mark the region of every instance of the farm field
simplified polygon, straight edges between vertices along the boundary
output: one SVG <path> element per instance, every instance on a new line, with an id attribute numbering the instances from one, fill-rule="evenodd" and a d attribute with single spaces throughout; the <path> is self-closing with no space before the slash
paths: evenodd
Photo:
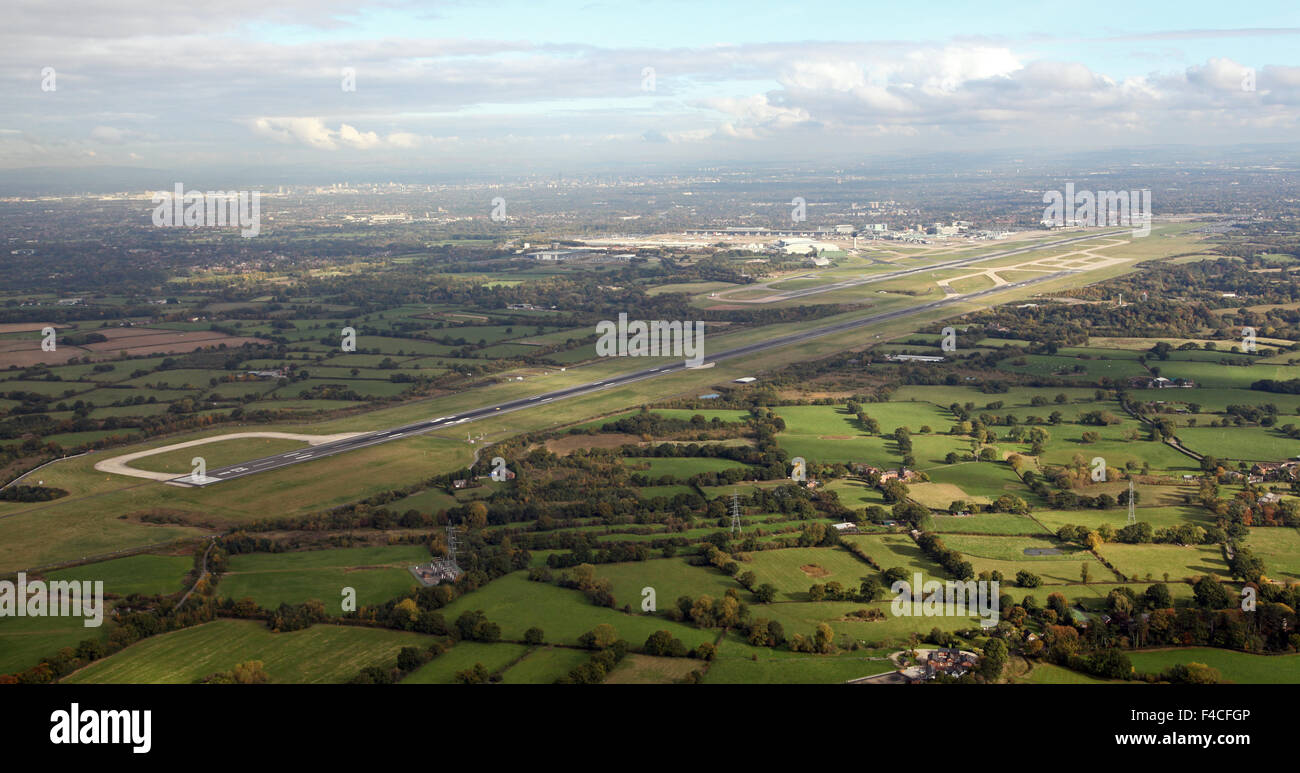
<path id="1" fill-rule="evenodd" d="M 618 606 L 629 603 L 635 613 L 640 613 L 644 588 L 653 588 L 657 607 L 661 609 L 668 608 L 679 597 L 685 595 L 694 598 L 704 595 L 717 599 L 722 597 L 729 588 L 742 592 L 742 598 L 749 595 L 735 580 L 715 568 L 690 566 L 684 558 L 665 558 L 635 562 L 597 565 L 595 572 L 597 577 L 608 579 L 612 584 L 612 592 Z M 749 567 L 744 563 L 742 571 Z"/>
<path id="2" fill-rule="evenodd" d="M 400 684 L 454 684 L 456 673 L 471 669 L 477 664 L 482 664 L 490 674 L 503 671 L 530 651 L 530 647 L 521 644 L 507 643 L 485 643 L 470 641 L 460 641 L 446 652 L 437 656 L 401 680 Z"/>
<path id="3" fill-rule="evenodd" d="M 1134 545 L 1115 543 L 1106 543 L 1098 548 L 1097 552 L 1128 577 L 1152 577 L 1158 581 L 1167 573 L 1172 581 L 1180 581 L 1185 578 L 1213 574 L 1223 577 L 1228 576 L 1228 568 L 1224 559 L 1222 547 L 1218 545 L 1185 546 L 1152 544 Z"/>
<path id="4" fill-rule="evenodd" d="M 1252 553 L 1264 561 L 1268 577 L 1273 580 L 1288 583 L 1300 581 L 1300 530 L 1289 527 L 1255 527 L 1250 529 L 1250 534 L 1245 543 Z"/>
<path id="5" fill-rule="evenodd" d="M 107 683 L 180 684 L 191 683 L 213 673 L 231 670 L 237 663 L 260 659 L 272 683 L 336 683 L 348 681 L 365 667 L 387 665 L 403 646 L 427 646 L 432 638 L 418 634 L 351 626 L 318 625 L 288 633 L 271 633 L 261 621 L 221 620 L 152 637 L 86 667 L 62 680 L 67 683 Z"/>
<path id="6" fill-rule="evenodd" d="M 547 643 L 577 646 L 579 637 L 601 623 L 612 624 L 620 637 L 632 642 L 640 643 L 657 630 L 667 630 L 691 648 L 712 639 L 712 632 L 651 616 L 628 614 L 590 604 L 580 592 L 544 583 L 528 581 L 524 572 L 516 572 L 502 577 L 475 591 L 457 599 L 442 610 L 444 617 L 453 622 L 464 611 L 483 610 L 490 621 L 501 626 L 503 639 L 522 641 L 526 630 L 532 627 L 542 627 Z M 637 598 L 617 601 L 635 605 Z"/>
<path id="7" fill-rule="evenodd" d="M 75 647 L 84 640 L 106 641 L 111 625 L 106 621 L 101 627 L 86 627 L 82 617 L 20 617 L 6 616 L 0 619 L 0 674 L 15 672 L 35 665 L 43 658 L 53 656 L 64 647 Z"/>
<path id="8" fill-rule="evenodd" d="M 787 549 L 758 551 L 745 554 L 746 560 L 741 561 L 741 571 L 754 572 L 756 584 L 770 583 L 778 589 L 777 600 L 807 600 L 807 590 L 812 585 L 835 581 L 847 588 L 856 588 L 864 576 L 875 573 L 872 568 L 846 550 L 835 548 L 791 548 Z"/>
<path id="9" fill-rule="evenodd" d="M 355 588 L 357 608 L 381 603 L 419 585 L 407 567 L 430 560 L 429 552 L 419 544 L 371 548 L 347 548 L 290 553 L 234 555 L 229 559 L 228 569 L 217 589 L 218 595 L 233 599 L 251 598 L 262 608 L 275 609 L 282 603 L 299 604 L 311 599 L 322 601 L 331 614 L 340 614 L 343 588 Z"/>
<path id="10" fill-rule="evenodd" d="M 126 596 L 132 594 L 168 594 L 182 591 L 184 577 L 195 566 L 191 556 L 178 556 L 143 554 L 48 572 L 44 575 L 48 581 L 103 581 L 105 593 Z"/>
<path id="11" fill-rule="evenodd" d="M 918 571 L 923 575 L 923 581 L 948 579 L 942 569 L 927 558 L 911 538 L 900 534 L 889 534 L 885 535 L 846 535 L 843 540 L 857 545 L 883 569 L 898 567 L 906 570 L 909 577 Z"/>
<path id="12" fill-rule="evenodd" d="M 525 657 L 509 667 L 502 676 L 502 684 L 549 684 L 566 675 L 573 669 L 587 661 L 590 657 L 589 651 L 551 646 L 534 647 Z"/>
<path id="13" fill-rule="evenodd" d="M 828 655 L 793 658 L 779 658 L 752 660 L 735 657 L 718 657 L 710 665 L 703 682 L 709 684 L 836 684 L 895 670 L 893 665 L 889 660 L 861 658 L 848 655 L 834 656 Z"/>
<path id="14" fill-rule="evenodd" d="M 1197 662 L 1218 669 L 1224 682 L 1244 684 L 1300 684 L 1300 655 L 1259 655 L 1206 647 L 1138 651 L 1128 654 L 1137 673 L 1160 673 L 1175 664 Z"/>
<path id="15" fill-rule="evenodd" d="M 687 658 L 679 658 L 652 656 L 641 654 L 629 654 L 606 677 L 603 684 L 671 684 L 686 678 L 690 672 L 703 669 L 706 665 L 698 660 Z"/>

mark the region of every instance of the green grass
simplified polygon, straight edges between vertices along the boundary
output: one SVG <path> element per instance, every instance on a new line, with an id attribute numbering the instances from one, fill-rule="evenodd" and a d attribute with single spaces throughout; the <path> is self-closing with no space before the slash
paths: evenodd
<path id="1" fill-rule="evenodd" d="M 1197 662 L 1219 669 L 1223 681 L 1244 684 L 1300 684 L 1300 654 L 1268 656 L 1205 647 L 1153 650 L 1128 653 L 1137 673 L 1160 673 L 1175 664 Z"/>
<path id="2" fill-rule="evenodd" d="M 1300 440 L 1290 439 L 1278 429 L 1258 427 L 1199 427 L 1180 427 L 1177 431 L 1177 438 L 1189 449 L 1223 459 L 1254 461 L 1278 461 L 1290 459 L 1300 454 Z M 1284 419 L 1279 424 L 1293 423 Z M 1202 418 L 1200 423 L 1207 421 Z"/>
<path id="3" fill-rule="evenodd" d="M 610 580 L 614 596 L 619 604 L 631 604 L 633 611 L 639 613 L 641 609 L 643 588 L 654 588 L 657 608 L 663 610 L 671 607 L 679 596 L 685 595 L 697 598 L 702 595 L 708 595 L 716 599 L 722 597 L 728 589 L 740 590 L 743 599 L 749 596 L 735 580 L 712 567 L 695 567 L 688 564 L 685 558 L 677 557 L 669 559 L 654 559 L 646 561 L 596 565 L 596 576 Z M 749 567 L 742 564 L 742 571 Z"/>
<path id="4" fill-rule="evenodd" d="M 592 654 L 588 651 L 576 649 L 547 646 L 533 649 L 528 655 L 512 666 L 503 674 L 502 684 L 550 684 L 566 675 L 575 668 L 588 660 Z"/>
<path id="5" fill-rule="evenodd" d="M 64 647 L 73 647 L 85 640 L 105 641 L 112 625 L 107 620 L 101 627 L 85 627 L 84 618 L 76 617 L 0 617 L 0 674 L 15 672 L 34 666 L 43 658 L 55 654 Z"/>
<path id="6" fill-rule="evenodd" d="M 745 464 L 725 459 L 709 458 L 655 458 L 625 457 L 621 460 L 625 466 L 653 480 L 668 475 L 680 480 L 685 480 L 697 474 L 739 468 L 746 468 Z"/>
<path id="7" fill-rule="evenodd" d="M 442 610 L 449 624 L 465 611 L 483 610 L 489 620 L 502 626 L 502 639 L 521 641 L 527 629 L 536 626 L 543 630 L 546 643 L 577 645 L 579 637 L 601 623 L 611 624 L 620 637 L 638 646 L 657 630 L 667 630 L 691 648 L 714 637 L 715 633 L 648 615 L 631 615 L 608 608 L 594 606 L 579 592 L 544 583 L 528 581 L 524 572 L 516 572 L 500 578 L 477 590 L 459 598 Z M 640 595 L 634 598 L 616 598 L 618 605 L 628 604 L 639 611 Z M 673 601 L 660 598 L 660 609 Z"/>
<path id="8" fill-rule="evenodd" d="M 228 564 L 228 570 L 217 587 L 218 596 L 236 599 L 250 597 L 263 608 L 277 608 L 281 603 L 296 604 L 312 599 L 321 600 L 332 614 L 340 614 L 343 588 L 354 588 L 358 608 L 383 602 L 419 585 L 407 567 L 430 560 L 428 550 L 418 544 L 381 547 L 351 548 L 275 554 L 249 554 L 232 556 Z"/>
<path id="9" fill-rule="evenodd" d="M 1106 510 L 1096 509 L 1063 511 L 1045 510 L 1035 510 L 1032 516 L 1054 533 L 1062 525 L 1082 525 L 1094 530 L 1107 523 L 1117 530 L 1127 525 L 1127 509 L 1117 507 Z M 1213 519 L 1204 508 L 1197 506 L 1167 506 L 1163 507 L 1136 507 L 1135 512 L 1136 520 L 1148 522 L 1156 529 L 1178 526 L 1187 523 L 1206 527 L 1214 525 Z"/>
<path id="10" fill-rule="evenodd" d="M 1036 662 L 1029 674 L 1014 679 L 1015 683 L 1028 684 L 1105 684 L 1114 681 L 1099 678 L 1052 664 L 1043 662 Z"/>
<path id="11" fill-rule="evenodd" d="M 389 665 L 403 646 L 427 646 L 432 638 L 419 634 L 351 626 L 318 625 L 289 633 L 271 633 L 261 621 L 221 620 L 146 639 L 112 656 L 96 662 L 62 680 L 68 683 L 189 683 L 216 672 L 227 671 L 240 662 L 260 660 L 273 683 L 346 683 L 364 667 Z"/>
<path id="12" fill-rule="evenodd" d="M 758 551 L 746 554 L 747 560 L 740 563 L 740 572 L 750 571 L 755 575 L 757 584 L 770 583 L 778 589 L 777 599 L 805 601 L 810 585 L 837 581 L 846 588 L 856 590 L 863 577 L 876 574 L 875 570 L 846 550 L 838 548 L 792 548 L 788 549 Z M 817 567 L 813 574 L 809 574 L 800 567 Z"/>
<path id="13" fill-rule="evenodd" d="M 171 556 L 144 554 L 90 564 L 45 573 L 47 580 L 84 581 L 103 581 L 104 592 L 124 596 L 135 593 L 144 594 L 169 594 L 183 590 L 183 580 L 194 564 L 191 556 Z"/>
<path id="14" fill-rule="evenodd" d="M 1145 577 L 1149 572 L 1154 580 L 1160 580 L 1167 571 L 1171 581 L 1213 573 L 1225 578 L 1229 573 L 1220 545 L 1183 546 L 1164 544 L 1132 544 L 1108 543 L 1098 547 L 1098 553 L 1105 558 L 1122 573 L 1130 577 Z"/>
<path id="15" fill-rule="evenodd" d="M 470 669 L 477 663 L 481 663 L 491 674 L 500 671 L 522 657 L 530 648 L 524 644 L 504 643 L 485 643 L 469 641 L 462 641 L 404 678 L 400 684 L 454 684 L 456 673 Z"/>
<path id="16" fill-rule="evenodd" d="M 926 557 L 910 537 L 899 534 L 888 534 L 884 535 L 850 535 L 843 537 L 844 541 L 859 545 L 883 570 L 898 567 L 906 570 L 909 577 L 919 571 L 925 580 L 936 579 L 946 579 L 946 573 L 936 564 Z M 874 571 L 867 567 L 868 572 Z"/>
<path id="17" fill-rule="evenodd" d="M 1266 574 L 1271 579 L 1289 583 L 1300 581 L 1300 530 L 1287 527 L 1256 527 L 1251 529 L 1246 544 L 1255 556 L 1263 560 Z"/>
<path id="18" fill-rule="evenodd" d="M 995 535 L 1025 535 L 1046 533 L 1043 527 L 1033 519 L 1028 516 L 1000 513 L 987 513 L 961 517 L 938 515 L 933 517 L 934 531 L 938 533 L 975 533 Z"/>
<path id="19" fill-rule="evenodd" d="M 765 659 L 761 655 L 757 661 L 738 657 L 718 658 L 711 664 L 703 681 L 707 684 L 834 684 L 896 670 L 889 660 L 868 659 L 847 654 L 838 656 L 818 656 L 806 655 L 796 658 L 783 658 Z"/>

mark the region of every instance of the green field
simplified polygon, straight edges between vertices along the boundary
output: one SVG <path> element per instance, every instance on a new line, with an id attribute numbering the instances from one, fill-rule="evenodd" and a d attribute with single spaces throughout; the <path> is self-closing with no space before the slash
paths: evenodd
<path id="1" fill-rule="evenodd" d="M 143 554 L 48 572 L 44 575 L 50 580 L 103 581 L 105 593 L 123 596 L 135 593 L 144 594 L 169 594 L 184 590 L 183 581 L 186 575 L 194 566 L 194 560 L 189 556 L 176 556 Z"/>
<path id="2" fill-rule="evenodd" d="M 449 623 L 466 611 L 483 610 L 489 620 L 501 626 L 503 640 L 522 641 L 526 630 L 533 627 L 542 628 L 547 643 L 577 645 L 579 637 L 601 623 L 612 624 L 620 637 L 638 646 L 651 634 L 658 630 L 668 630 L 691 648 L 714 637 L 715 633 L 652 616 L 630 614 L 590 604 L 579 591 L 560 588 L 550 584 L 529 581 L 523 571 L 502 577 L 475 591 L 457 599 L 441 611 Z M 619 607 L 628 604 L 639 610 L 639 594 L 636 598 L 616 599 Z M 673 600 L 660 598 L 660 609 L 666 608 Z"/>
<path id="3" fill-rule="evenodd" d="M 778 589 L 777 600 L 807 600 L 807 592 L 810 585 L 837 581 L 846 588 L 856 590 L 863 577 L 876 574 L 875 570 L 846 550 L 835 548 L 791 548 L 789 549 L 758 551 L 744 555 L 748 559 L 741 562 L 741 572 L 750 571 L 755 575 L 757 584 L 770 583 Z"/>
<path id="4" fill-rule="evenodd" d="M 1204 647 L 1142 651 L 1128 653 L 1136 672 L 1158 674 L 1175 664 L 1197 662 L 1219 669 L 1223 681 L 1244 684 L 1300 684 L 1300 654 L 1278 655 L 1261 655 Z"/>
<path id="5" fill-rule="evenodd" d="M 579 649 L 545 646 L 532 649 L 524 658 L 510 667 L 502 676 L 502 684 L 549 684 L 566 675 L 573 669 L 587 661 L 592 653 Z"/>
<path id="6" fill-rule="evenodd" d="M 351 548 L 272 554 L 261 553 L 237 555 L 230 558 L 227 572 L 217 587 L 217 595 L 234 599 L 251 598 L 261 607 L 274 609 L 282 603 L 295 604 L 314 599 L 322 601 L 331 614 L 340 614 L 343 588 L 354 588 L 358 608 L 381 603 L 419 585 L 408 570 L 409 566 L 429 561 L 428 550 L 418 544 L 383 547 Z"/>
<path id="7" fill-rule="evenodd" d="M 220 620 L 147 639 L 116 654 L 92 664 L 61 680 L 68 683 L 110 683 L 173 684 L 193 682 L 213 673 L 229 670 L 238 663 L 260 659 L 272 683 L 345 683 L 365 667 L 389 665 L 403 646 L 427 647 L 432 638 L 419 634 L 351 626 L 318 625 L 289 633 L 271 633 L 261 621 Z"/>
<path id="8" fill-rule="evenodd" d="M 501 671 L 529 652 L 530 648 L 522 644 L 506 643 L 484 643 L 469 641 L 460 641 L 448 651 L 436 657 L 403 679 L 400 684 L 454 684 L 456 673 L 470 669 L 481 663 L 491 674 Z"/>
<path id="9" fill-rule="evenodd" d="M 1098 553 L 1128 577 L 1144 577 L 1149 573 L 1154 580 L 1159 580 L 1168 572 L 1171 581 L 1179 581 L 1185 578 L 1211 574 L 1226 578 L 1228 571 L 1221 545 L 1182 546 L 1159 544 L 1144 544 L 1132 545 L 1116 543 L 1107 543 L 1098 548 Z"/>

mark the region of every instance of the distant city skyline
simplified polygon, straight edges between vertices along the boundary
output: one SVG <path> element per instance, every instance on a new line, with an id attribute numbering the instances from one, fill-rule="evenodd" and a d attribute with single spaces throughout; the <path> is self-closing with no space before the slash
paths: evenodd
<path id="1" fill-rule="evenodd" d="M 0 168 L 101 166 L 173 169 L 285 167 L 365 176 L 369 170 L 494 171 L 502 174 L 701 163 L 825 162 L 894 154 L 1023 150 L 1030 154 L 1178 144 L 1208 146 L 1295 141 L 1300 121 L 1300 10 L 1288 2 L 1251 3 L 1231 8 L 1232 26 L 1224 26 L 1222 5 L 1159 2 L 1110 14 L 1046 3 L 930 3 L 926 7 L 838 2 L 771 3 L 452 3 L 230 2 L 204 13 L 129 0 L 108 6 L 77 0 L 56 6 L 25 0 L 9 4 L 0 40 Z"/>

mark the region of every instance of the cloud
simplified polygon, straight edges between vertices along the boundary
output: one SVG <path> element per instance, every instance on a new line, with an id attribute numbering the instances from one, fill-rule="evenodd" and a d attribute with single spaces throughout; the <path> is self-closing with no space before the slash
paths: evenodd
<path id="1" fill-rule="evenodd" d="M 411 132 L 394 132 L 382 137 L 375 131 L 361 131 L 349 124 L 341 123 L 338 129 L 330 129 L 320 117 L 263 117 L 252 120 L 251 125 L 254 132 L 280 143 L 301 145 L 316 149 L 333 151 L 348 148 L 359 150 L 390 148 L 408 149 L 418 147 L 425 139 Z"/>

